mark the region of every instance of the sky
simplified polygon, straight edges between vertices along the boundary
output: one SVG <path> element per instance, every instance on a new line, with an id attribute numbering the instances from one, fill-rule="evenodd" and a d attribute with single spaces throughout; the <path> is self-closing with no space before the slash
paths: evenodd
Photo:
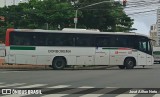
<path id="1" fill-rule="evenodd" d="M 149 35 L 150 27 L 152 24 L 156 24 L 157 18 L 157 11 L 154 9 L 158 9 L 159 6 L 160 8 L 160 4 L 157 2 L 160 0 L 127 0 L 128 2 L 128 3 L 125 9 L 126 14 L 128 14 L 130 18 L 131 17 L 133 20 L 134 18 L 134 23 L 132 27 L 138 29 L 133 32 L 135 32 L 147 35 Z M 149 10 L 154 10 L 156 11 L 147 12 L 139 14 L 133 14 L 138 12 L 151 11 Z M 136 7 L 133 6 L 136 5 Z M 121 1 L 123 0 L 119 0 Z"/>
<path id="2" fill-rule="evenodd" d="M 16 5 L 20 2 L 25 2 L 29 0 L 0 0 L 0 7 L 3 7 L 4 5 L 8 6 L 9 5 L 16 4 Z"/>
<path id="3" fill-rule="evenodd" d="M 133 20 L 134 18 L 134 23 L 132 27 L 132 28 L 136 28 L 138 30 L 133 31 L 135 32 L 147 35 L 149 35 L 150 27 L 152 24 L 156 24 L 156 22 L 157 16 L 156 11 L 152 11 L 147 13 L 139 14 L 135 14 L 133 13 L 147 11 L 158 9 L 159 6 L 160 8 L 160 3 L 158 4 L 157 2 L 160 0 L 127 0 L 127 5 L 125 9 L 124 9 L 127 15 L 128 14 Z M 15 1 L 15 5 L 16 4 L 21 1 L 28 1 L 26 0 L 0 0 L 0 7 L 6 3 L 7 5 L 9 4 L 13 4 L 13 1 Z M 117 1 L 121 1 L 121 2 L 124 0 L 114 0 Z M 134 6 L 134 5 L 140 5 L 135 7 Z M 145 4 L 146 6 L 143 5 Z M 153 3 L 155 4 L 152 4 Z M 147 5 L 148 4 L 150 5 Z M 131 7 L 132 6 L 134 7 Z"/>
<path id="4" fill-rule="evenodd" d="M 135 20 L 133 25 L 132 28 L 136 28 L 137 30 L 135 32 L 147 35 L 149 35 L 150 27 L 152 24 L 156 24 L 156 15 L 154 14 L 150 15 L 151 16 L 147 15 L 141 15 L 137 16 L 139 15 L 135 16 L 131 16 L 131 18 Z"/>

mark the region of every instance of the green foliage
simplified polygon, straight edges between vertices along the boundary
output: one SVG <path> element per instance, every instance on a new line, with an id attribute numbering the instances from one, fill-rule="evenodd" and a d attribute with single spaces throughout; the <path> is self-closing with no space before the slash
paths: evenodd
<path id="1" fill-rule="evenodd" d="M 82 8 L 84 6 L 92 4 L 99 2 L 102 2 L 103 3 L 88 7 L 78 10 L 82 12 L 80 13 L 84 13 L 80 16 L 79 15 L 80 20 L 78 21 L 82 24 L 80 25 L 85 25 L 87 29 L 88 28 L 95 29 L 95 28 L 100 30 L 102 31 L 121 32 L 126 32 L 131 30 L 131 26 L 133 25 L 133 19 L 132 19 L 126 15 L 121 4 L 119 2 L 103 2 L 104 0 L 78 0 L 80 1 L 79 6 Z"/>
<path id="2" fill-rule="evenodd" d="M 78 13 L 78 25 L 77 23 L 78 28 L 82 28 L 99 29 L 102 31 L 121 31 L 125 32 L 130 30 L 132 25 L 133 25 L 133 20 L 129 17 L 127 16 L 123 10 L 123 6 L 118 3 L 112 2 L 103 3 L 88 7 L 84 8 L 81 8 L 94 3 L 105 1 L 103 0 L 78 0 L 80 1 L 73 5 L 72 6 L 71 1 L 73 2 L 74 0 L 31 0 L 27 3 L 21 3 L 18 5 L 14 5 L 6 7 L 0 8 L 0 16 L 4 16 L 5 17 L 5 21 L 0 21 L 0 39 L 4 39 L 5 32 L 7 28 L 11 27 L 15 28 L 26 29 L 30 28 L 31 29 L 58 29 L 58 25 L 60 25 L 60 29 L 68 27 L 73 28 L 74 24 L 73 20 L 75 16 L 75 10 L 79 8 Z"/>

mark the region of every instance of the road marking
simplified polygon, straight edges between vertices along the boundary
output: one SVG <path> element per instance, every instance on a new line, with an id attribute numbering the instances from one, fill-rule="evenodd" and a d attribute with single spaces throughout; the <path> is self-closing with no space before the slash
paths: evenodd
<path id="1" fill-rule="evenodd" d="M 18 87 L 15 88 L 33 88 L 43 86 L 47 85 L 45 84 L 35 84 L 34 85 L 30 85 Z"/>
<path id="2" fill-rule="evenodd" d="M 12 94 L 10 95 L 5 95 L 0 97 L 20 97 L 24 96 L 24 95 Z M 27 95 L 25 95 L 25 96 L 26 96 Z"/>
<path id="3" fill-rule="evenodd" d="M 72 85 L 58 85 L 58 86 L 46 87 L 49 88 L 65 88 L 70 86 Z"/>
<path id="4" fill-rule="evenodd" d="M 16 84 L 12 84 L 0 85 L 0 88 L 4 87 L 8 87 L 20 85 L 24 85 L 26 83 L 14 83 Z"/>
<path id="5" fill-rule="evenodd" d="M 4 82 L 0 82 L 0 84 L 4 84 Z"/>
<path id="6" fill-rule="evenodd" d="M 62 97 L 70 94 L 49 94 L 51 95 L 40 96 L 43 97 Z"/>
<path id="7" fill-rule="evenodd" d="M 69 89 L 68 87 L 68 90 L 65 90 L 58 93 L 60 94 L 73 94 L 78 93 L 82 94 L 79 92 L 84 91 L 89 89 L 93 89 L 95 87 L 82 86 L 84 87 L 71 88 Z M 67 89 L 67 88 L 66 87 L 66 89 Z"/>
<path id="8" fill-rule="evenodd" d="M 79 97 L 98 97 L 103 95 L 105 94 L 88 94 L 84 95 Z"/>
<path id="9" fill-rule="evenodd" d="M 121 94 L 117 96 L 115 97 L 133 97 L 137 95 L 138 94 Z"/>
<path id="10" fill-rule="evenodd" d="M 1 73 L 10 73 L 5 71 L 4 72 L 0 72 Z"/>
<path id="11" fill-rule="evenodd" d="M 152 97 L 160 97 L 160 94 L 156 94 Z"/>
<path id="12" fill-rule="evenodd" d="M 93 88 L 95 87 L 87 86 L 84 86 L 80 87 L 77 88 Z"/>
<path id="13" fill-rule="evenodd" d="M 8 95 L 0 96 L 1 97 L 21 97 L 30 95 L 34 95 L 32 94 L 10 94 Z"/>
<path id="14" fill-rule="evenodd" d="M 119 88 L 117 87 L 105 87 L 108 88 Z"/>
<path id="15" fill-rule="evenodd" d="M 22 72 L 26 72 L 28 71 L 10 71 L 13 72 L 17 73 L 18 72 L 18 73 Z"/>
<path id="16" fill-rule="evenodd" d="M 0 72 L 1 73 L 16 73 L 25 72 L 27 71 L 4 71 Z"/>

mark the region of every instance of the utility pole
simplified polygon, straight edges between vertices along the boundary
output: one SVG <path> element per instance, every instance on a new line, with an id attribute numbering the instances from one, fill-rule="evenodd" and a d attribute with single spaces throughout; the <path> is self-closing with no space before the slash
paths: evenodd
<path id="1" fill-rule="evenodd" d="M 4 1 L 5 3 L 5 7 L 6 5 L 6 0 Z"/>
<path id="2" fill-rule="evenodd" d="M 46 24 L 46 28 L 48 31 L 49 26 L 48 21 Z"/>
<path id="3" fill-rule="evenodd" d="M 15 0 L 13 0 L 13 5 L 15 5 Z"/>

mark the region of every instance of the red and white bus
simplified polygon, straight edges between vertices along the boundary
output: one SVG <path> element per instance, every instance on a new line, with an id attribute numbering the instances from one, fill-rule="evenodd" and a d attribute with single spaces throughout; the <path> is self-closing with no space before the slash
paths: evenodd
<path id="1" fill-rule="evenodd" d="M 6 33 L 6 41 L 5 43 L 6 47 L 6 51 L 5 62 L 11 64 L 37 64 L 50 65 L 55 69 L 62 69 L 69 65 L 116 65 L 120 67 L 118 68 L 124 69 L 124 68 L 128 69 L 132 69 L 136 66 L 145 66 L 152 65 L 154 60 L 153 57 L 153 53 L 151 41 L 149 37 L 135 33 L 112 32 L 102 32 L 90 30 L 80 29 L 75 29 L 53 30 L 30 29 L 8 29 Z"/>

